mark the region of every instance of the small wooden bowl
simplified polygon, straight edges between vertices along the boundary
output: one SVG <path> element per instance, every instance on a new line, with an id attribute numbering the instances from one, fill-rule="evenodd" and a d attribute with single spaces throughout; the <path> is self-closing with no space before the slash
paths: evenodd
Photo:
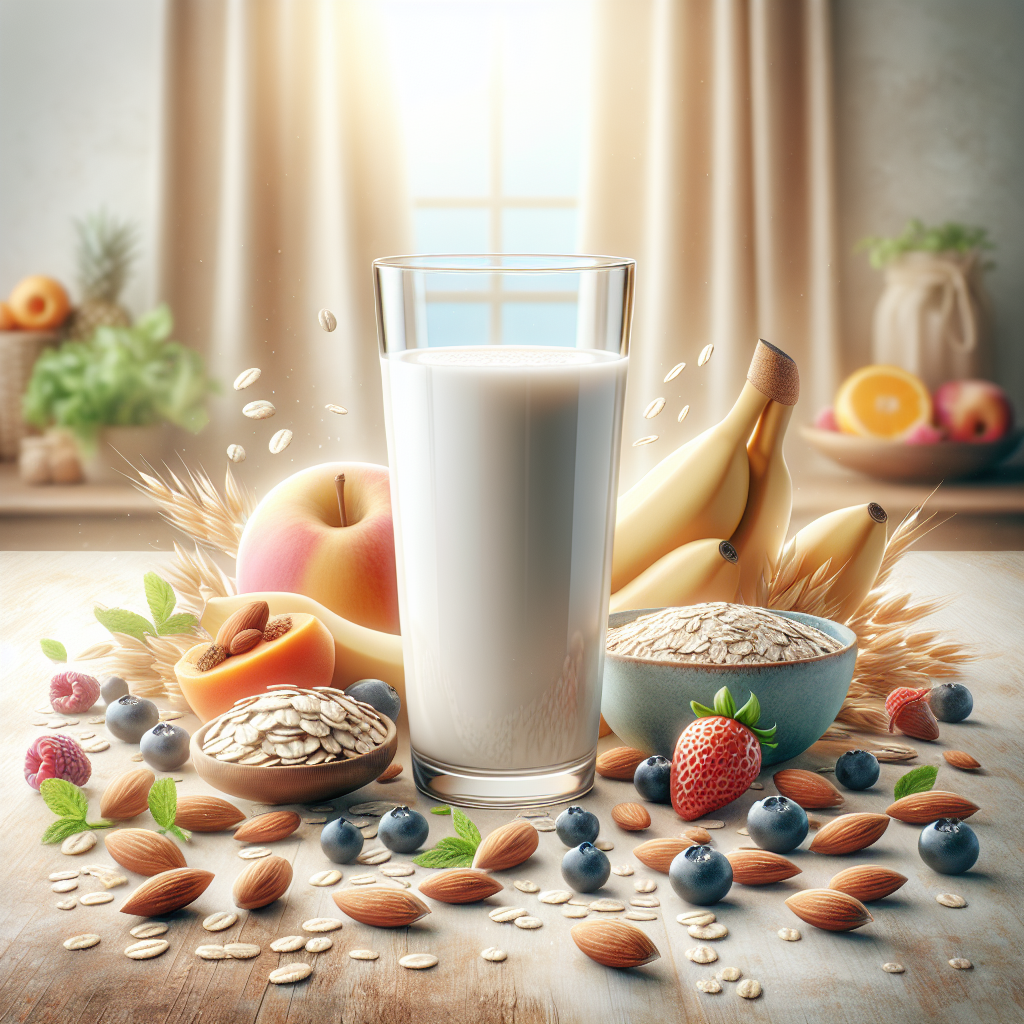
<path id="1" fill-rule="evenodd" d="M 356 757 L 315 765 L 279 765 L 270 767 L 250 766 L 221 761 L 204 753 L 201 749 L 206 733 L 216 720 L 206 723 L 192 735 L 190 747 L 192 761 L 199 776 L 215 789 L 233 796 L 266 804 L 314 803 L 352 792 L 373 781 L 382 774 L 394 758 L 397 751 L 397 730 L 395 724 L 384 715 L 379 715 L 388 728 L 385 741 L 377 748 Z"/>

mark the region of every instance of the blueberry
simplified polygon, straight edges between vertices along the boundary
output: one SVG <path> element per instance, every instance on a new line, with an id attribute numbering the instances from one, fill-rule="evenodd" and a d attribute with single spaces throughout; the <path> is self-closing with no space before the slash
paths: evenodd
<path id="1" fill-rule="evenodd" d="M 671 761 L 662 755 L 654 755 L 641 762 L 636 768 L 633 780 L 634 786 L 641 797 L 649 801 L 666 804 L 670 803 L 670 781 Z"/>
<path id="2" fill-rule="evenodd" d="M 941 818 L 922 829 L 918 842 L 918 852 L 928 866 L 938 873 L 951 875 L 962 874 L 971 868 L 978 858 L 980 847 L 976 834 L 968 824 L 954 818 Z"/>
<path id="3" fill-rule="evenodd" d="M 105 714 L 105 723 L 107 730 L 117 738 L 130 743 L 138 743 L 143 735 L 159 722 L 159 710 L 152 701 L 130 695 L 119 697 L 113 704 L 108 704 Z"/>
<path id="4" fill-rule="evenodd" d="M 188 761 L 190 737 L 186 730 L 171 723 L 161 722 L 142 735 L 140 742 L 140 750 L 146 763 L 160 771 L 171 771 Z"/>
<path id="5" fill-rule="evenodd" d="M 570 806 L 559 815 L 555 822 L 557 835 L 566 847 L 576 847 L 583 843 L 591 843 L 598 838 L 600 827 L 599 819 L 592 813 L 579 806 Z"/>
<path id="6" fill-rule="evenodd" d="M 797 803 L 783 796 L 770 796 L 753 804 L 748 811 L 747 827 L 750 838 L 761 848 L 776 853 L 784 854 L 797 848 L 807 835 L 809 826 L 806 812 Z"/>
<path id="7" fill-rule="evenodd" d="M 129 688 L 127 682 L 122 678 L 115 675 L 111 675 L 102 682 L 100 690 L 103 701 L 108 705 L 120 698 L 129 694 Z"/>
<path id="8" fill-rule="evenodd" d="M 401 700 L 397 691 L 384 681 L 377 679 L 364 679 L 356 682 L 345 689 L 346 695 L 356 700 L 369 704 L 380 714 L 384 715 L 393 722 L 397 722 L 401 709 Z"/>
<path id="9" fill-rule="evenodd" d="M 585 842 L 567 851 L 562 860 L 561 867 L 562 875 L 568 885 L 577 892 L 592 892 L 602 887 L 610 876 L 610 863 L 607 856 L 589 842 Z"/>
<path id="10" fill-rule="evenodd" d="M 875 756 L 864 750 L 850 750 L 840 756 L 835 766 L 835 775 L 837 780 L 841 785 L 850 790 L 863 790 L 872 786 L 878 780 L 880 771 L 879 764 Z"/>
<path id="11" fill-rule="evenodd" d="M 405 806 L 401 806 L 393 809 L 381 818 L 378 831 L 378 838 L 388 848 L 399 853 L 411 853 L 420 848 L 427 839 L 429 828 L 427 821 L 423 815 Z"/>
<path id="12" fill-rule="evenodd" d="M 671 885 L 678 896 L 691 904 L 706 906 L 719 902 L 730 890 L 733 879 L 732 867 L 725 855 L 705 844 L 686 848 L 672 860 L 669 871 Z"/>
<path id="13" fill-rule="evenodd" d="M 346 864 L 354 862 L 362 849 L 364 840 L 359 830 L 350 822 L 342 818 L 331 820 L 322 830 L 320 840 L 322 850 L 330 861 L 341 864 Z"/>
<path id="14" fill-rule="evenodd" d="M 946 682 L 932 688 L 929 694 L 929 703 L 935 716 L 939 721 L 953 723 L 962 721 L 970 715 L 973 709 L 973 698 L 969 688 L 959 683 L 952 683 Z"/>

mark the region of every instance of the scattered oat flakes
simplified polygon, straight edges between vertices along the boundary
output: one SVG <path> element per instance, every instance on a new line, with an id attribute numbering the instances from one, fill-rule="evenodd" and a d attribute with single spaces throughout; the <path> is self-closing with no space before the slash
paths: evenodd
<path id="1" fill-rule="evenodd" d="M 73 910 L 77 905 L 77 898 L 72 897 L 58 902 L 55 905 L 57 909 L 66 910 Z"/>
<path id="2" fill-rule="evenodd" d="M 945 907 L 954 908 L 962 908 L 968 905 L 966 900 L 961 895 L 950 893 L 940 893 L 935 897 L 937 902 Z"/>
<path id="3" fill-rule="evenodd" d="M 593 911 L 603 913 L 611 913 L 620 912 L 625 910 L 625 904 L 617 900 L 605 898 L 601 898 L 593 901 L 588 904 L 588 908 Z"/>
<path id="4" fill-rule="evenodd" d="M 87 719 L 87 723 L 92 725 L 96 725 L 105 724 L 105 716 L 95 716 Z"/>
<path id="5" fill-rule="evenodd" d="M 614 843 L 609 840 L 600 838 L 594 842 L 594 846 L 598 849 L 604 852 L 608 852 L 614 849 Z"/>
<path id="6" fill-rule="evenodd" d="M 887 962 L 882 965 L 882 970 L 887 973 L 896 974 L 904 973 L 905 969 L 903 965 L 895 962 Z"/>
<path id="7" fill-rule="evenodd" d="M 243 462 L 246 457 L 246 453 L 244 447 L 238 444 L 230 444 L 226 450 L 226 454 L 230 461 L 237 464 Z"/>
<path id="8" fill-rule="evenodd" d="M 86 949 L 97 945 L 101 940 L 99 935 L 91 933 L 84 933 L 64 940 L 63 945 L 65 949 L 72 950 Z"/>
<path id="9" fill-rule="evenodd" d="M 722 992 L 722 986 L 717 978 L 712 978 L 699 980 L 694 984 L 698 991 L 710 994 L 716 994 Z"/>
<path id="10" fill-rule="evenodd" d="M 664 397 L 658 397 L 650 402 L 644 411 L 643 415 L 645 419 L 653 419 L 663 411 L 666 401 Z"/>
<path id="11" fill-rule="evenodd" d="M 568 905 L 573 906 L 585 907 L 589 908 L 590 901 L 589 899 L 585 899 L 579 896 L 575 896 L 568 901 Z"/>
<path id="12" fill-rule="evenodd" d="M 402 877 L 412 875 L 415 870 L 413 866 L 408 864 L 393 864 L 380 868 L 380 874 L 386 877 Z"/>
<path id="13" fill-rule="evenodd" d="M 258 420 L 263 420 L 273 417 L 276 413 L 276 408 L 270 401 L 264 400 L 258 400 L 246 404 L 242 410 L 243 414 L 248 418 Z"/>
<path id="14" fill-rule="evenodd" d="M 144 760 L 144 756 L 140 753 L 138 753 L 131 756 L 130 760 L 134 762 L 141 762 Z"/>
<path id="15" fill-rule="evenodd" d="M 124 875 L 119 874 L 116 869 L 108 865 L 87 865 L 82 868 L 82 874 L 96 877 L 106 889 L 116 888 L 128 884 L 128 878 Z"/>
<path id="16" fill-rule="evenodd" d="M 704 819 L 688 823 L 695 827 L 699 827 L 710 830 L 725 828 L 725 822 L 717 819 Z"/>
<path id="17" fill-rule="evenodd" d="M 52 882 L 56 882 L 68 880 L 76 878 L 80 875 L 80 871 L 77 869 L 70 869 L 68 870 L 56 871 L 49 874 L 48 879 Z"/>
<path id="18" fill-rule="evenodd" d="M 333 332 L 337 326 L 337 319 L 331 310 L 324 308 L 319 311 L 318 318 L 319 323 L 323 330 L 327 332 Z"/>
<path id="19" fill-rule="evenodd" d="M 629 865 L 618 865 L 611 868 L 612 873 L 618 876 L 627 877 L 634 874 L 634 868 Z"/>
<path id="20" fill-rule="evenodd" d="M 639 880 L 634 883 L 634 888 L 637 893 L 651 893 L 657 890 L 657 884 L 654 880 L 648 879 Z"/>
<path id="21" fill-rule="evenodd" d="M 582 907 L 567 903 L 562 908 L 562 913 L 566 918 L 579 919 L 585 918 L 589 915 L 589 911 L 587 907 Z"/>
<path id="22" fill-rule="evenodd" d="M 948 961 L 949 965 L 954 968 L 960 970 L 972 969 L 973 965 L 971 961 L 965 958 L 953 958 Z"/>
<path id="23" fill-rule="evenodd" d="M 642 437 L 633 442 L 633 447 L 638 447 L 647 445 L 653 443 L 658 440 L 659 435 L 648 435 L 643 437 Z"/>
<path id="24" fill-rule="evenodd" d="M 760 791 L 764 789 L 764 785 L 756 780 L 750 785 L 749 789 L 754 790 Z"/>
<path id="25" fill-rule="evenodd" d="M 555 821 L 551 818 L 547 816 L 535 819 L 532 822 L 538 832 L 553 832 L 556 828 Z"/>
<path id="26" fill-rule="evenodd" d="M 273 984 L 288 984 L 303 980 L 312 974 L 312 965 L 302 962 L 295 962 L 278 968 L 268 974 L 268 981 Z"/>
<path id="27" fill-rule="evenodd" d="M 826 823 L 822 820 L 812 815 L 807 815 L 809 828 L 816 830 L 822 827 Z"/>
<path id="28" fill-rule="evenodd" d="M 291 430 L 284 428 L 276 432 L 271 438 L 268 447 L 271 454 L 278 454 L 285 450 L 290 444 L 293 438 L 293 434 Z"/>
<path id="29" fill-rule="evenodd" d="M 304 931 L 318 933 L 334 931 L 343 927 L 343 921 L 339 919 L 329 918 L 314 918 L 306 921 L 301 926 Z"/>
<path id="30" fill-rule="evenodd" d="M 644 910 L 630 910 L 623 915 L 624 919 L 635 921 L 648 921 L 657 920 L 657 914 Z"/>
<path id="31" fill-rule="evenodd" d="M 711 963 L 717 961 L 718 955 L 712 947 L 704 946 L 699 946 L 686 950 L 686 956 L 693 962 L 703 964 Z"/>
<path id="32" fill-rule="evenodd" d="M 634 907 L 649 908 L 660 907 L 660 899 L 655 896 L 639 896 L 630 899 L 630 905 Z"/>
<path id="33" fill-rule="evenodd" d="M 160 720 L 167 722 L 177 720 L 183 717 L 183 713 L 177 710 L 163 709 L 159 711 Z"/>
<path id="34" fill-rule="evenodd" d="M 213 944 L 205 944 L 197 947 L 194 954 L 205 960 L 218 960 L 231 959 L 231 954 L 227 951 L 223 945 Z"/>
<path id="35" fill-rule="evenodd" d="M 383 847 L 377 847 L 359 854 L 356 859 L 358 863 L 368 865 L 377 865 L 390 860 L 392 854 L 391 851 Z"/>
<path id="36" fill-rule="evenodd" d="M 305 944 L 305 951 L 312 953 L 318 953 L 323 952 L 329 949 L 333 946 L 333 940 L 326 936 L 318 936 L 309 939 Z"/>
<path id="37" fill-rule="evenodd" d="M 705 925 L 689 925 L 687 930 L 689 935 L 694 938 L 706 940 L 716 940 L 724 938 L 729 934 L 728 929 L 724 924 L 717 922 L 713 922 Z"/>
<path id="38" fill-rule="evenodd" d="M 347 952 L 349 957 L 357 960 L 372 961 L 378 959 L 379 955 L 376 951 L 365 949 L 354 949 Z"/>
<path id="39" fill-rule="evenodd" d="M 339 405 L 330 403 L 325 405 L 325 410 L 337 415 L 347 415 L 347 409 Z"/>
<path id="40" fill-rule="evenodd" d="M 233 912 L 215 912 L 204 919 L 201 926 L 206 930 L 212 932 L 217 932 L 225 930 L 233 926 L 238 921 L 238 915 Z"/>
<path id="41" fill-rule="evenodd" d="M 527 915 L 518 917 L 513 922 L 516 927 L 526 930 L 533 930 L 541 928 L 543 923 L 540 919 L 532 916 Z"/>
<path id="42" fill-rule="evenodd" d="M 326 817 L 311 817 L 307 818 L 302 818 L 303 823 L 316 825 L 317 824 L 326 824 L 327 820 Z"/>
<path id="43" fill-rule="evenodd" d="M 130 935 L 138 939 L 154 938 L 164 934 L 168 931 L 168 926 L 165 922 L 151 921 L 147 921 L 135 926 L 130 930 Z"/>
<path id="44" fill-rule="evenodd" d="M 109 749 L 110 743 L 105 739 L 99 738 L 81 743 L 82 750 L 88 753 L 97 753 Z"/>
<path id="45" fill-rule="evenodd" d="M 349 879 L 349 884 L 358 886 L 374 884 L 376 881 L 376 876 L 368 873 L 361 874 L 355 875 Z"/>
<path id="46" fill-rule="evenodd" d="M 526 916 L 528 912 L 524 909 L 520 908 L 504 907 L 496 907 L 487 913 L 490 919 L 498 923 L 506 923 L 511 922 L 518 918 Z"/>
<path id="47" fill-rule="evenodd" d="M 558 905 L 567 903 L 572 897 L 572 893 L 564 890 L 548 890 L 540 893 L 538 898 L 540 902 L 547 904 Z"/>
<path id="48" fill-rule="evenodd" d="M 124 950 L 125 956 L 136 960 L 151 959 L 161 955 L 169 948 L 169 943 L 163 939 L 155 938 L 140 941 L 130 945 Z"/>
<path id="49" fill-rule="evenodd" d="M 372 823 L 359 828 L 359 830 L 364 839 L 372 839 L 377 837 L 379 827 L 377 823 Z"/>
<path id="50" fill-rule="evenodd" d="M 272 851 L 268 847 L 253 846 L 251 847 L 245 847 L 238 851 L 238 856 L 243 859 L 251 860 L 258 859 L 271 855 Z"/>
<path id="51" fill-rule="evenodd" d="M 798 941 L 802 938 L 801 934 L 798 930 L 791 928 L 785 927 L 779 929 L 777 933 L 778 937 L 786 941 L 793 942 Z"/>
<path id="52" fill-rule="evenodd" d="M 740 836 L 749 836 L 749 831 L 746 827 L 742 827 L 736 831 Z"/>
<path id="53" fill-rule="evenodd" d="M 501 962 L 507 959 L 507 954 L 505 951 L 493 946 L 481 950 L 481 957 L 486 960 L 492 962 Z"/>
<path id="54" fill-rule="evenodd" d="M 332 813 L 335 809 L 332 804 L 321 804 L 319 805 L 307 805 L 306 810 L 313 813 Z"/>
<path id="55" fill-rule="evenodd" d="M 301 935 L 287 935 L 270 942 L 270 949 L 275 952 L 294 952 L 304 947 L 306 941 L 306 937 Z"/>
<path id="56" fill-rule="evenodd" d="M 311 876 L 308 884 L 318 887 L 325 887 L 333 885 L 340 881 L 343 876 L 341 870 L 331 869 L 318 872 Z"/>
<path id="57" fill-rule="evenodd" d="M 540 892 L 540 886 L 533 882 L 528 880 L 515 880 L 513 884 L 516 889 L 522 892 L 531 894 Z"/>
<path id="58" fill-rule="evenodd" d="M 703 347 L 698 357 L 697 362 L 698 367 L 702 367 L 707 363 L 714 351 L 714 344 L 709 343 Z"/>
<path id="59" fill-rule="evenodd" d="M 233 388 L 237 391 L 242 390 L 250 386 L 260 378 L 261 372 L 260 368 L 252 367 L 241 372 L 236 378 L 233 383 Z"/>
<path id="60" fill-rule="evenodd" d="M 368 815 L 372 817 L 380 817 L 392 810 L 399 805 L 392 801 L 387 801 L 377 800 L 354 804 L 348 807 L 348 813 L 356 815 Z"/>
<path id="61" fill-rule="evenodd" d="M 90 906 L 99 905 L 112 902 L 114 898 L 113 894 L 106 892 L 91 892 L 80 897 L 80 904 Z"/>
<path id="62" fill-rule="evenodd" d="M 714 912 L 708 911 L 690 911 L 678 914 L 676 921 L 685 926 L 695 925 L 698 926 L 703 926 L 716 921 L 716 916 Z"/>
<path id="63" fill-rule="evenodd" d="M 741 970 L 736 967 L 731 966 L 721 968 L 715 976 L 720 980 L 731 982 L 739 980 L 742 975 Z"/>
<path id="64" fill-rule="evenodd" d="M 746 999 L 757 999 L 762 993 L 762 987 L 758 980 L 751 978 L 744 978 L 737 986 L 736 992 L 739 997 Z"/>
<path id="65" fill-rule="evenodd" d="M 408 954 L 400 958 L 398 962 L 400 966 L 412 970 L 419 970 L 433 968 L 438 962 L 438 958 L 432 954 L 418 953 Z"/>
<path id="66" fill-rule="evenodd" d="M 95 738 L 95 733 L 87 731 L 77 731 L 75 734 L 79 740 L 84 740 L 91 739 Z"/>
<path id="67" fill-rule="evenodd" d="M 667 383 L 676 378 L 686 366 L 685 362 L 678 363 L 670 369 L 663 379 L 663 383 Z"/>

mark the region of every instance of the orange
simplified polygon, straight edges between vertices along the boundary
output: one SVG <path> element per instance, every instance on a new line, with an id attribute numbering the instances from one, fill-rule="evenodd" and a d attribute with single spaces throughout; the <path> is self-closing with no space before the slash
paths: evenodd
<path id="1" fill-rule="evenodd" d="M 34 275 L 24 279 L 15 286 L 8 299 L 9 308 L 18 325 L 26 329 L 39 330 L 46 330 L 59 327 L 67 317 L 70 311 L 70 301 L 64 288 L 57 280 L 40 275 Z"/>
<path id="2" fill-rule="evenodd" d="M 863 436 L 899 441 L 920 426 L 931 422 L 933 413 L 931 396 L 925 384 L 915 375 L 898 367 L 885 365 L 869 365 L 858 370 L 845 380 L 838 390 L 834 405 L 835 417 L 841 431 Z"/>

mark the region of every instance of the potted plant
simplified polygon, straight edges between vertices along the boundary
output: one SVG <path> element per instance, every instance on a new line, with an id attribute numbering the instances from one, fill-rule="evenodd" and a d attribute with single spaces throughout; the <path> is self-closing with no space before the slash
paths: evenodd
<path id="1" fill-rule="evenodd" d="M 86 478 L 94 483 L 119 480 L 118 470 L 126 467 L 122 456 L 130 460 L 140 457 L 159 463 L 166 443 L 166 423 L 197 432 L 207 423 L 206 397 L 218 390 L 207 374 L 200 354 L 170 339 L 174 320 L 164 303 L 129 326 L 99 326 L 87 339 L 66 341 L 58 348 L 44 351 L 35 364 L 23 401 L 23 416 L 28 423 L 41 429 L 58 429 L 73 433 L 82 451 Z"/>
<path id="2" fill-rule="evenodd" d="M 981 278 L 984 271 L 993 265 L 982 257 L 985 250 L 994 248 L 985 228 L 950 222 L 930 227 L 913 218 L 896 237 L 869 237 L 858 244 L 869 251 L 871 266 L 885 271 L 885 287 L 875 310 L 873 328 L 873 363 L 896 365 L 921 377 L 932 391 L 947 380 L 986 377 L 991 369 L 991 354 L 986 337 L 988 298 Z"/>

